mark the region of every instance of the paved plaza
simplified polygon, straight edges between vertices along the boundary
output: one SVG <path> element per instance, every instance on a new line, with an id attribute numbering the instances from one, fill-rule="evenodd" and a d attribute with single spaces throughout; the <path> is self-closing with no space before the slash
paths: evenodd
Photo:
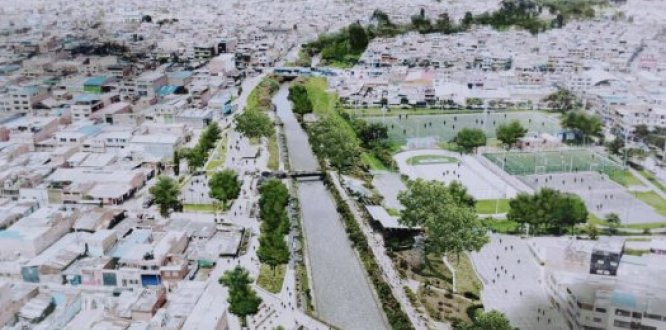
<path id="1" fill-rule="evenodd" d="M 576 173 L 560 173 L 520 176 L 521 180 L 535 189 L 540 189 L 545 187 L 576 194 L 583 199 L 589 211 L 603 219 L 608 213 L 617 213 L 624 224 L 664 222 L 666 218 L 655 211 L 652 207 L 635 197 L 623 186 L 609 179 L 607 175 L 594 172 L 580 172 Z"/>
<path id="2" fill-rule="evenodd" d="M 467 188 L 469 193 L 476 199 L 486 199 L 509 198 L 514 197 L 517 193 L 515 189 L 494 173 L 488 169 L 472 156 L 466 155 L 461 155 L 453 152 L 442 150 L 413 150 L 397 154 L 394 157 L 402 174 L 406 175 L 413 180 L 419 178 L 427 180 L 435 180 L 448 184 L 454 181 L 459 181 Z M 427 164 L 415 165 L 408 164 L 408 160 L 413 157 L 424 155 L 438 155 L 458 158 L 461 161 L 454 163 Z"/>
<path id="3" fill-rule="evenodd" d="M 564 318 L 551 303 L 543 285 L 543 269 L 530 251 L 527 241 L 515 236 L 503 235 L 490 235 L 490 241 L 477 253 L 471 253 L 472 260 L 484 285 L 481 299 L 486 310 L 498 310 L 504 313 L 509 319 L 513 327 L 521 329 L 537 329 L 542 330 L 567 328 Z"/>
<path id="4" fill-rule="evenodd" d="M 405 190 L 407 187 L 402 181 L 400 174 L 387 172 L 385 173 L 374 174 L 372 184 L 384 198 L 382 204 L 386 207 L 398 210 L 403 208 L 402 204 L 399 202 L 398 197 L 399 192 Z"/>

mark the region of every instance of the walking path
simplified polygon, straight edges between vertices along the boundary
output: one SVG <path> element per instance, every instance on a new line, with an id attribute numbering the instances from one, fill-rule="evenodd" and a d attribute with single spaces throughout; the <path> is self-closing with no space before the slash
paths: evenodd
<path id="1" fill-rule="evenodd" d="M 390 286 L 394 296 L 398 301 L 416 329 L 428 329 L 428 319 L 419 313 L 408 298 L 403 288 L 410 285 L 407 281 L 403 281 L 397 273 L 390 258 L 387 255 L 384 246 L 383 237 L 379 234 L 374 233 L 369 224 L 363 220 L 363 217 L 357 205 L 348 195 L 346 191 L 341 185 L 338 175 L 332 175 L 332 181 L 335 187 L 338 191 L 343 199 L 351 209 L 355 219 L 361 228 L 370 245 L 372 251 L 378 264 L 382 270 L 386 280 Z"/>

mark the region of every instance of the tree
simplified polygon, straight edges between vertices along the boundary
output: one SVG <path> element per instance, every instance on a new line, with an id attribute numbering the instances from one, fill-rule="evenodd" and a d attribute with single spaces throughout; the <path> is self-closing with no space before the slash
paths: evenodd
<path id="1" fill-rule="evenodd" d="M 179 187 L 177 181 L 165 176 L 159 176 L 156 184 L 149 189 L 149 191 L 153 198 L 155 203 L 159 206 L 160 214 L 164 217 L 168 217 L 169 213 L 169 210 L 178 208 L 180 204 L 178 197 L 179 195 Z"/>
<path id="2" fill-rule="evenodd" d="M 366 48 L 369 42 L 367 34 L 365 29 L 359 23 L 353 23 L 348 28 L 349 42 L 350 50 L 354 53 L 362 53 Z"/>
<path id="3" fill-rule="evenodd" d="M 358 136 L 361 142 L 361 145 L 365 148 L 372 148 L 378 144 L 388 139 L 388 128 L 384 124 L 380 123 L 368 123 L 363 120 L 355 120 L 351 123 Z"/>
<path id="4" fill-rule="evenodd" d="M 308 94 L 307 90 L 305 86 L 301 84 L 294 84 L 289 87 L 289 93 L 288 98 L 293 104 L 293 112 L 301 116 L 302 116 L 313 111 L 313 106 Z"/>
<path id="5" fill-rule="evenodd" d="M 426 245 L 431 252 L 445 255 L 452 253 L 458 255 L 467 251 L 478 251 L 488 240 L 485 227 L 473 209 L 466 205 L 461 205 L 456 202 L 445 185 L 441 182 L 433 181 L 428 182 L 421 179 L 409 183 L 407 190 L 400 192 L 398 198 L 404 207 L 401 213 L 400 223 L 412 227 L 417 226 L 424 227 L 426 238 Z"/>
<path id="6" fill-rule="evenodd" d="M 595 137 L 602 138 L 603 124 L 600 118 L 594 115 L 589 115 L 581 111 L 570 111 L 562 117 L 561 122 L 562 127 L 572 130 L 576 135 L 576 140 L 585 143 L 587 142 L 588 138 Z"/>
<path id="7" fill-rule="evenodd" d="M 339 171 L 352 166 L 357 162 L 360 153 L 359 148 L 359 142 L 354 131 L 346 126 L 344 122 L 339 122 L 329 116 L 316 123 L 312 128 L 310 135 L 313 149 L 318 155 L 322 155 L 330 161 L 331 165 Z"/>
<path id="8" fill-rule="evenodd" d="M 238 197 L 241 189 L 241 185 L 237 175 L 232 169 L 227 169 L 223 171 L 214 173 L 209 181 L 209 185 L 210 191 L 209 195 L 214 198 L 223 202 L 225 209 L 227 206 L 227 202 Z"/>
<path id="9" fill-rule="evenodd" d="M 593 223 L 588 223 L 585 228 L 586 231 L 588 235 L 591 240 L 597 240 L 599 235 L 599 231 L 596 225 L 592 224 Z"/>
<path id="10" fill-rule="evenodd" d="M 152 21 L 152 17 L 149 15 L 144 15 L 142 18 L 142 22 L 144 22 L 151 23 Z"/>
<path id="11" fill-rule="evenodd" d="M 608 233 L 611 235 L 615 235 L 619 232 L 619 228 L 621 224 L 621 220 L 618 214 L 614 213 L 609 213 L 608 215 L 607 213 L 605 220 L 606 220 Z"/>
<path id="12" fill-rule="evenodd" d="M 588 212 L 584 203 L 580 197 L 576 195 L 567 193 L 561 193 L 558 197 L 553 214 L 555 222 L 557 225 L 557 234 L 562 234 L 562 227 L 570 227 L 572 235 L 574 232 L 575 226 L 586 222 L 588 217 Z"/>
<path id="13" fill-rule="evenodd" d="M 496 132 L 497 139 L 499 140 L 509 149 L 514 145 L 522 138 L 526 135 L 527 131 L 521 124 L 518 120 L 514 120 L 509 123 L 501 124 L 497 127 Z"/>
<path id="14" fill-rule="evenodd" d="M 475 151 L 475 149 L 486 144 L 487 140 L 485 133 L 481 129 L 471 128 L 464 128 L 455 136 L 453 140 L 465 153 L 469 153 Z"/>
<path id="15" fill-rule="evenodd" d="M 246 110 L 235 118 L 236 130 L 246 137 L 251 138 L 267 137 L 271 136 L 274 132 L 273 122 L 271 120 L 265 113 L 255 110 Z"/>
<path id="16" fill-rule="evenodd" d="M 610 141 L 607 145 L 608 150 L 611 154 L 620 155 L 622 148 L 624 148 L 625 144 L 623 140 L 623 139 L 617 137 Z"/>
<path id="17" fill-rule="evenodd" d="M 483 313 L 477 317 L 474 321 L 474 329 L 483 330 L 513 330 L 513 328 L 508 320 L 504 314 L 498 311 L 494 310 L 492 311 Z"/>
<path id="18" fill-rule="evenodd" d="M 577 110 L 581 108 L 582 104 L 576 95 L 570 91 L 566 89 L 560 88 L 555 92 L 549 95 L 543 100 L 547 102 L 549 108 L 562 113 L 566 113 L 573 110 Z"/>
<path id="19" fill-rule="evenodd" d="M 447 187 L 449 193 L 453 199 L 454 203 L 461 206 L 467 206 L 471 208 L 474 208 L 476 204 L 475 198 L 468 193 L 466 188 L 463 184 L 458 181 L 452 181 Z"/>
<path id="20" fill-rule="evenodd" d="M 643 141 L 650 135 L 650 131 L 646 124 L 642 124 L 634 127 L 632 134 L 635 138 L 641 141 Z"/>
<path id="21" fill-rule="evenodd" d="M 581 199 L 576 195 L 565 193 L 548 188 L 544 188 L 532 195 L 521 193 L 509 201 L 510 209 L 507 215 L 507 219 L 513 221 L 523 224 L 529 224 L 534 232 L 539 233 L 545 229 L 556 234 L 562 234 L 563 228 L 570 227 L 572 231 L 576 224 L 587 222 L 588 213 L 585 205 Z"/>
<path id="22" fill-rule="evenodd" d="M 233 270 L 227 271 L 219 278 L 218 282 L 229 289 L 229 296 L 227 300 L 229 303 L 229 311 L 241 319 L 241 324 L 245 325 L 247 315 L 252 315 L 257 313 L 262 300 L 251 287 L 250 284 L 254 281 L 250 277 L 248 271 L 240 266 L 236 266 Z"/>
<path id="23" fill-rule="evenodd" d="M 261 262 L 270 266 L 275 274 L 276 266 L 287 263 L 290 257 L 289 250 L 282 233 L 276 231 L 274 232 L 262 234 L 259 240 L 260 244 L 257 250 L 257 256 Z"/>
<path id="24" fill-rule="evenodd" d="M 207 156 L 207 152 L 203 150 L 203 149 L 198 143 L 194 148 L 190 149 L 184 149 L 179 152 L 187 160 L 189 172 L 193 172 L 197 168 L 201 167 L 205 164 Z"/>

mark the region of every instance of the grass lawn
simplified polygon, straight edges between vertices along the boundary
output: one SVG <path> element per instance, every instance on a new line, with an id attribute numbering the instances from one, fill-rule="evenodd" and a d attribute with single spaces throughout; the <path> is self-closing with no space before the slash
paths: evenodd
<path id="1" fill-rule="evenodd" d="M 614 181 L 626 187 L 633 186 L 643 186 L 645 185 L 628 170 L 623 171 L 614 171 L 610 172 L 609 178 Z"/>
<path id="2" fill-rule="evenodd" d="M 269 266 L 265 264 L 261 264 L 259 274 L 257 278 L 257 285 L 263 288 L 272 293 L 278 293 L 281 291 L 285 275 L 286 265 L 280 265 L 275 268 L 275 271 Z"/>
<path id="3" fill-rule="evenodd" d="M 656 193 L 652 191 L 648 191 L 646 192 L 633 192 L 634 196 L 640 200 L 651 206 L 661 215 L 666 216 L 666 201 L 660 196 Z"/>
<path id="4" fill-rule="evenodd" d="M 513 234 L 517 233 L 520 229 L 520 224 L 516 222 L 507 220 L 498 220 L 490 218 L 485 218 L 484 222 L 490 229 L 497 233 L 506 234 Z"/>
<path id="5" fill-rule="evenodd" d="M 628 248 L 624 248 L 624 254 L 636 256 L 641 256 L 650 252 L 649 250 L 641 250 Z"/>
<path id="6" fill-rule="evenodd" d="M 456 163 L 459 161 L 457 158 L 441 155 L 421 155 L 415 156 L 406 160 L 409 165 L 422 165 L 439 164 L 443 164 Z"/>
<path id="7" fill-rule="evenodd" d="M 279 151 L 277 139 L 277 134 L 273 134 L 268 140 L 268 150 L 269 156 L 267 165 L 270 170 L 277 171 L 279 168 Z"/>
<path id="8" fill-rule="evenodd" d="M 215 211 L 215 207 L 217 207 L 213 204 L 184 204 L 183 206 L 183 210 L 187 212 L 195 212 L 214 213 Z M 219 211 L 223 211 L 222 209 Z"/>
<path id="9" fill-rule="evenodd" d="M 466 254 L 461 254 L 459 257 L 452 255 L 448 257 L 448 262 L 452 265 L 456 272 L 456 288 L 458 293 L 471 292 L 479 298 L 482 285 L 475 272 L 471 261 Z"/>
<path id="10" fill-rule="evenodd" d="M 388 168 L 378 159 L 373 155 L 372 154 L 367 152 L 363 152 L 361 155 L 361 161 L 366 165 L 372 170 L 388 170 Z"/>
<path id="11" fill-rule="evenodd" d="M 220 139 L 213 154 L 215 154 L 216 158 L 209 161 L 205 169 L 209 172 L 214 171 L 218 169 L 218 167 L 223 166 L 225 161 L 226 156 L 227 144 L 227 139 L 225 134 Z"/>
<path id="12" fill-rule="evenodd" d="M 621 224 L 619 228 L 636 229 L 643 229 L 643 230 L 647 229 L 651 229 L 666 228 L 666 222 L 656 222 L 654 223 L 628 224 Z M 605 220 L 599 218 L 593 214 L 589 212 L 588 219 L 588 223 L 598 225 L 606 226 L 607 224 Z M 655 194 L 652 192 L 648 192 L 645 194 Z M 657 195 L 658 199 L 660 197 Z"/>
<path id="13" fill-rule="evenodd" d="M 509 199 L 489 199 L 487 200 L 477 200 L 476 205 L 476 209 L 477 213 L 482 214 L 494 214 L 498 213 L 500 214 L 509 212 Z"/>
<path id="14" fill-rule="evenodd" d="M 385 209 L 389 215 L 399 217 L 400 215 L 400 211 L 396 209 L 392 208 L 386 208 L 385 206 Z"/>
<path id="15" fill-rule="evenodd" d="M 641 170 L 639 173 L 642 175 L 654 185 L 659 189 L 664 192 L 666 192 L 666 185 L 663 184 L 655 175 L 650 172 L 646 170 Z"/>

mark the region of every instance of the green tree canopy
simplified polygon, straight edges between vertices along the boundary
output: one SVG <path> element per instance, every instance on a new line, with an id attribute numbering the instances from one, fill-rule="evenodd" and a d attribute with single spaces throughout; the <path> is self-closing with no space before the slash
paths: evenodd
<path id="1" fill-rule="evenodd" d="M 569 90 L 565 89 L 558 89 L 557 91 L 549 95 L 543 100 L 547 102 L 549 108 L 559 112 L 564 113 L 582 108 L 582 104 L 576 95 Z"/>
<path id="2" fill-rule="evenodd" d="M 411 227 L 420 226 L 425 230 L 427 246 L 430 252 L 445 254 L 452 253 L 458 255 L 466 251 L 478 251 L 488 240 L 485 227 L 474 210 L 467 205 L 461 205 L 453 198 L 448 188 L 442 182 L 418 180 L 408 183 L 408 189 L 400 193 L 398 197 L 404 208 L 401 212 L 400 223 Z"/>
<path id="3" fill-rule="evenodd" d="M 366 31 L 364 27 L 357 23 L 353 23 L 348 27 L 349 41 L 350 50 L 354 53 L 362 53 L 366 48 L 369 42 L 368 37 Z"/>
<path id="4" fill-rule="evenodd" d="M 587 142 L 589 138 L 593 137 L 602 138 L 603 124 L 600 118 L 594 115 L 589 115 L 582 111 L 571 111 L 564 115 L 561 120 L 562 127 L 572 130 L 576 135 L 577 141 Z"/>
<path id="5" fill-rule="evenodd" d="M 232 169 L 227 169 L 223 171 L 214 173 L 208 183 L 210 190 L 209 195 L 214 198 L 223 202 L 226 208 L 227 201 L 238 198 L 241 188 L 241 184 L 236 173 Z"/>
<path id="6" fill-rule="evenodd" d="M 288 98 L 293 104 L 293 112 L 301 116 L 302 116 L 313 111 L 313 106 L 308 94 L 306 87 L 302 84 L 297 83 L 293 84 L 289 87 L 289 94 Z"/>
<path id="7" fill-rule="evenodd" d="M 486 144 L 487 140 L 485 133 L 481 129 L 473 128 L 464 128 L 459 131 L 453 140 L 464 152 L 468 153 L 473 152 L 477 148 Z"/>
<path id="8" fill-rule="evenodd" d="M 607 230 L 610 235 L 615 235 L 619 232 L 619 228 L 621 224 L 621 219 L 618 214 L 614 213 L 610 213 L 606 215 L 605 220 L 607 224 Z"/>
<path id="9" fill-rule="evenodd" d="M 243 324 L 245 324 L 246 315 L 252 315 L 257 313 L 262 300 L 251 287 L 250 285 L 253 281 L 248 271 L 240 266 L 236 266 L 233 270 L 227 271 L 219 278 L 218 282 L 229 289 L 229 297 L 227 300 L 229 303 L 229 311 L 240 318 Z"/>
<path id="10" fill-rule="evenodd" d="M 236 130 L 246 137 L 249 138 L 270 137 L 274 132 L 273 121 L 263 112 L 255 110 L 244 111 L 244 112 L 236 117 L 235 121 L 236 125 Z"/>
<path id="11" fill-rule="evenodd" d="M 577 195 L 565 193 L 548 188 L 544 188 L 533 195 L 522 193 L 509 201 L 510 209 L 507 215 L 507 219 L 523 224 L 529 224 L 532 232 L 539 233 L 546 231 L 558 234 L 562 234 L 565 228 L 571 228 L 573 233 L 573 227 L 577 224 L 587 222 L 588 212 L 584 203 Z"/>
<path id="12" fill-rule="evenodd" d="M 509 321 L 504 314 L 498 311 L 494 310 L 492 311 L 483 313 L 477 316 L 474 322 L 474 329 L 483 330 L 514 330 Z"/>
<path id="13" fill-rule="evenodd" d="M 511 146 L 515 145 L 520 139 L 524 137 L 528 130 L 522 126 L 518 120 L 514 120 L 508 123 L 501 124 L 497 127 L 496 132 L 497 139 L 501 141 L 507 148 L 511 148 Z"/>
<path id="14" fill-rule="evenodd" d="M 289 250 L 282 233 L 276 231 L 271 233 L 262 234 L 259 239 L 260 246 L 257 250 L 257 256 L 261 262 L 268 265 L 275 271 L 276 266 L 287 263 L 290 257 Z"/>
<path id="15" fill-rule="evenodd" d="M 149 191 L 153 198 L 155 203 L 159 206 L 160 214 L 166 218 L 169 214 L 169 210 L 178 208 L 180 204 L 179 198 L 179 187 L 177 181 L 165 176 L 161 176 L 157 178 L 157 183 L 150 188 Z"/>
<path id="16" fill-rule="evenodd" d="M 322 155 L 329 160 L 332 166 L 339 170 L 342 170 L 350 167 L 357 162 L 360 153 L 359 142 L 354 131 L 345 125 L 344 121 L 335 120 L 332 116 L 326 116 L 314 125 L 310 135 L 310 139 L 313 149 L 317 154 Z"/>

